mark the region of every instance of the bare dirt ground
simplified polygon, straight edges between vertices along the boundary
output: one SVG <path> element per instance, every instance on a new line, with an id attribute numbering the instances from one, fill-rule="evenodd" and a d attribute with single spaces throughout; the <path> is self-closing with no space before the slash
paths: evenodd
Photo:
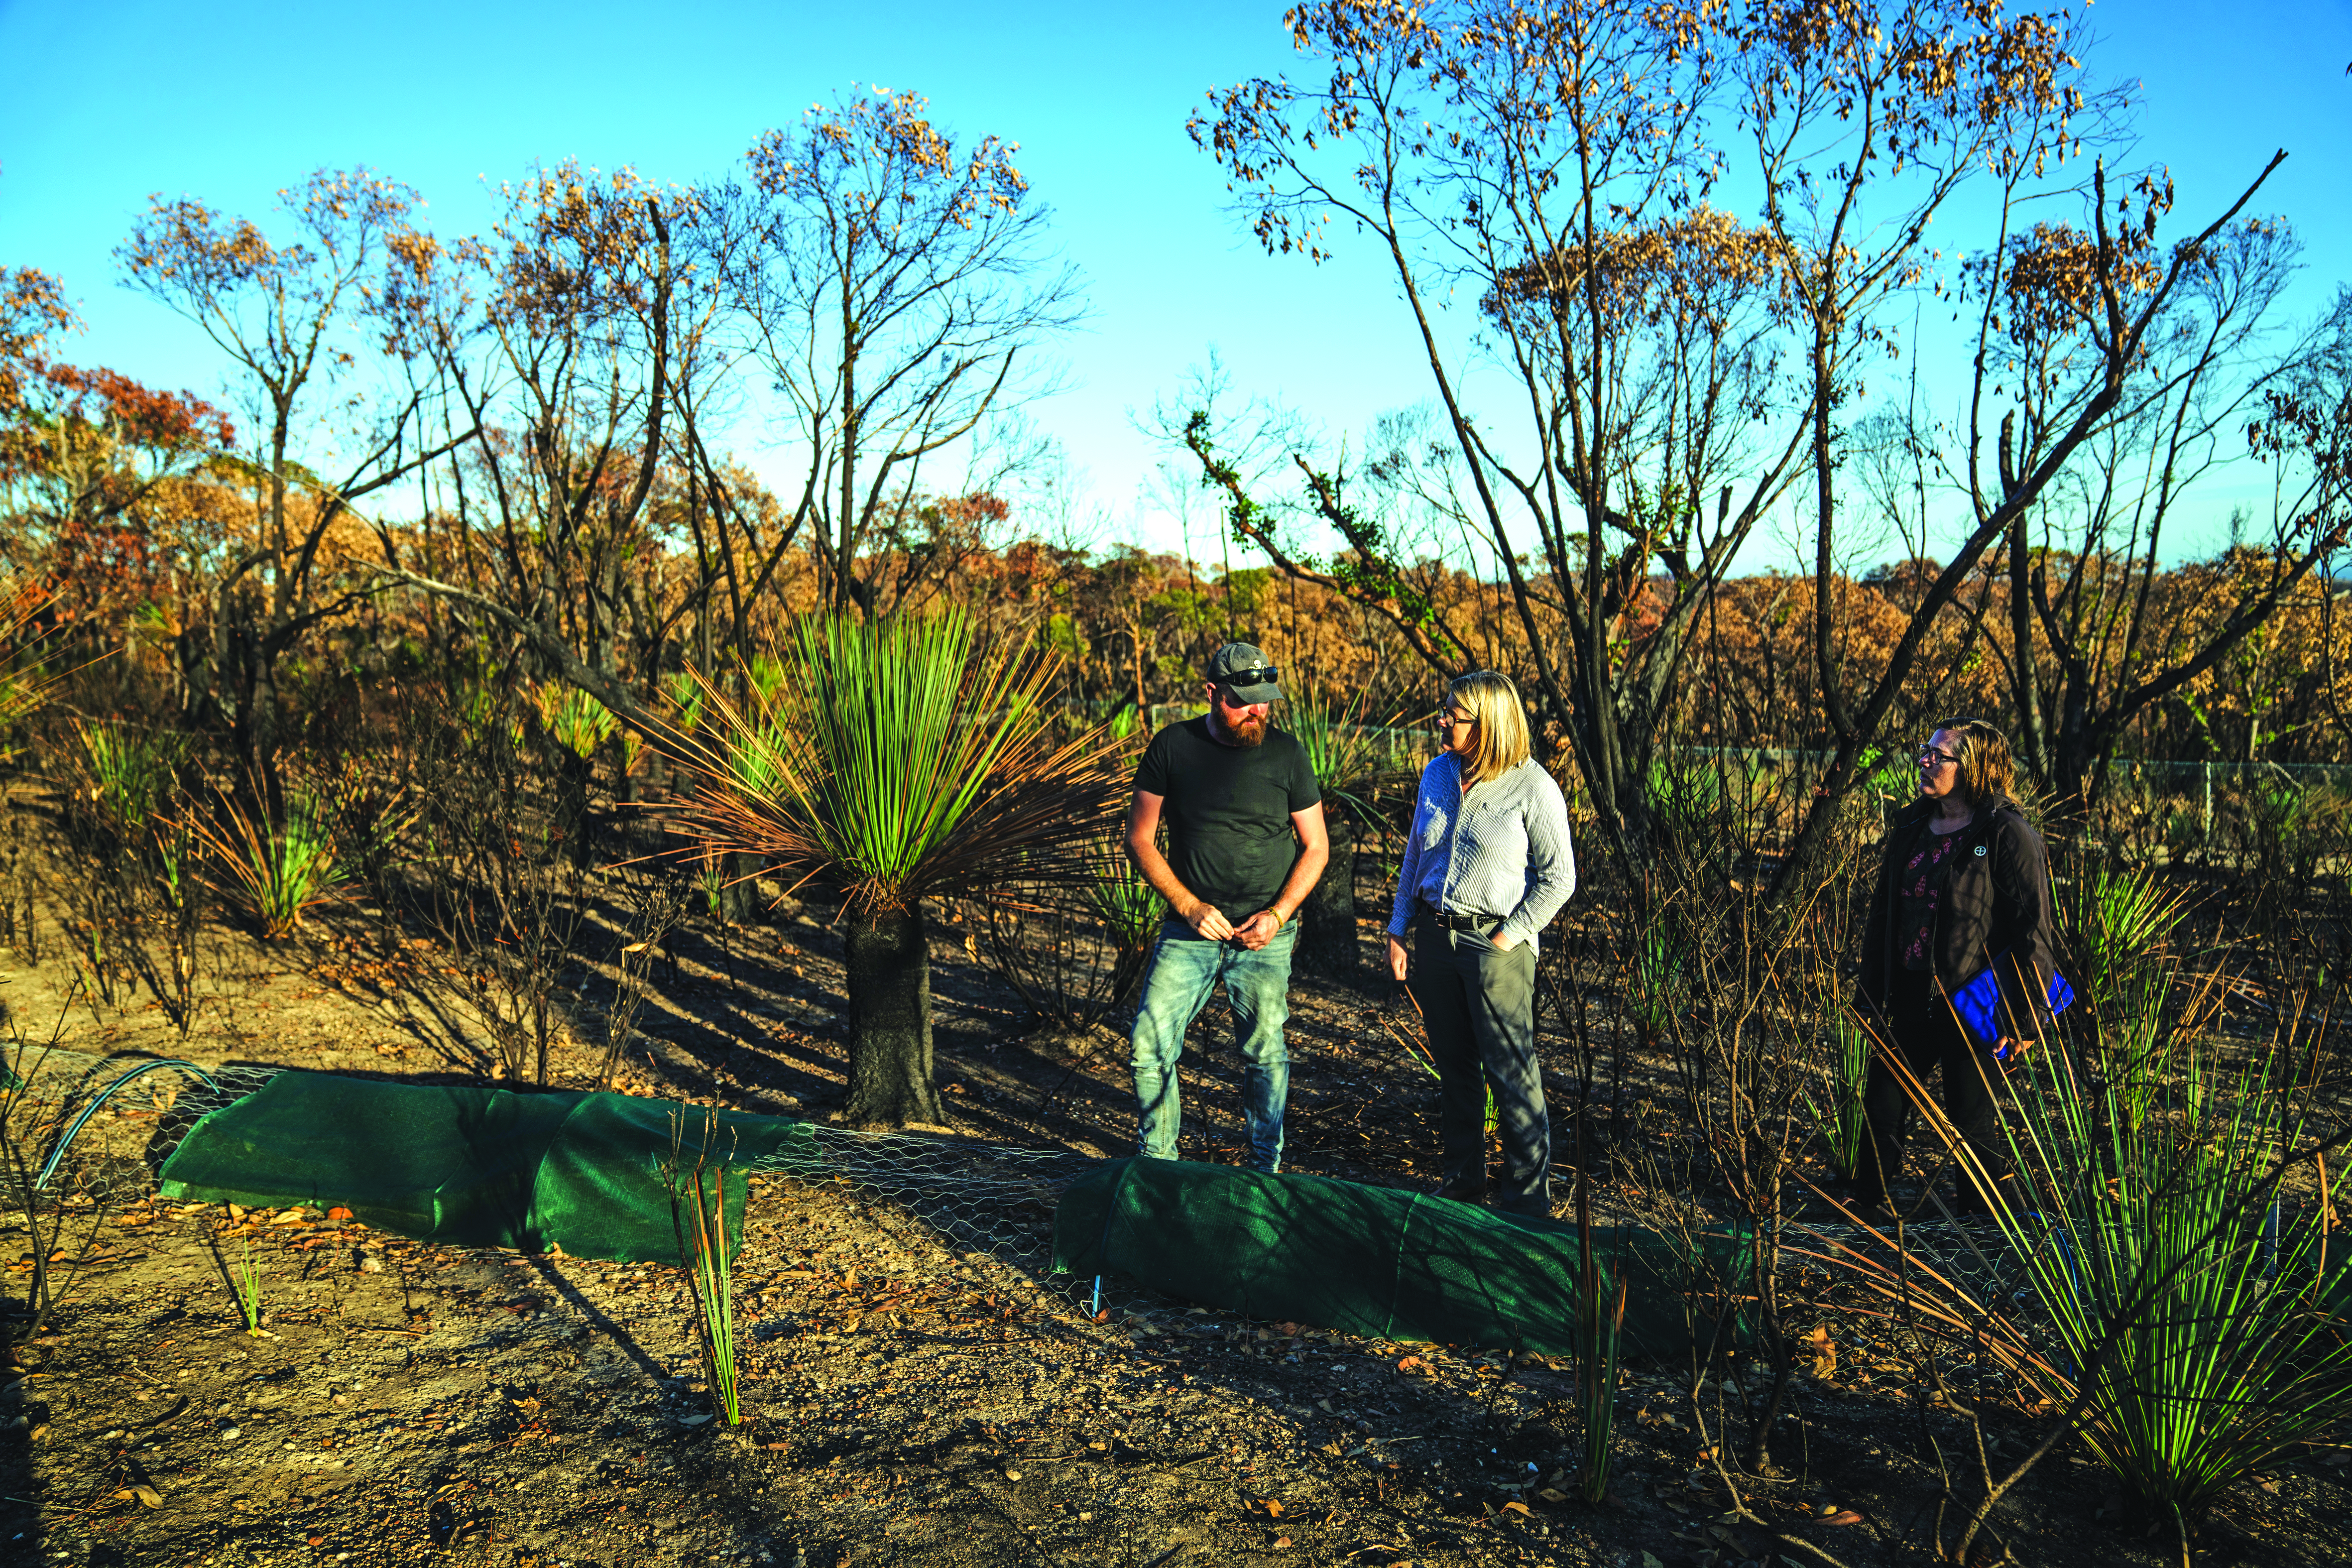
<path id="1" fill-rule="evenodd" d="M 1743 1518 L 1702 1447 L 1676 1367 L 1627 1368 L 1613 1501 L 1595 1509 L 1573 1500 L 1572 1367 L 1251 1321 L 1118 1287 L 1097 1319 L 1087 1286 L 1042 1275 L 1046 1220 L 1007 1221 L 1012 1244 L 977 1251 L 850 1186 L 758 1182 L 739 1272 L 748 1342 L 743 1431 L 709 1421 L 680 1270 L 436 1247 L 297 1210 L 245 1214 L 166 1205 L 105 1179 L 154 1124 L 155 1099 L 135 1093 L 104 1115 L 65 1168 L 64 1302 L 18 1352 L 0 1387 L 0 1562 L 91 1563 L 845 1564 L 1351 1564 L 1593 1563 L 1616 1568 L 1843 1567 L 1922 1560 L 1937 1531 L 1938 1465 L 1962 1473 L 1963 1427 L 1916 1385 L 1870 1321 L 1825 1288 L 1813 1303 L 1824 1336 L 1776 1454 L 1781 1473 L 1746 1489 Z M 206 959 L 207 1008 L 184 1042 L 151 1004 L 71 1005 L 61 1047 L 427 1079 L 454 1072 L 450 1006 L 430 984 L 435 956 L 356 910 L 322 915 L 310 937 L 274 946 L 223 931 Z M 625 1070 L 633 1091 L 814 1118 L 842 1092 L 839 941 L 815 906 L 730 933 L 688 932 Z M 949 924 L 935 944 L 940 1066 L 962 1137 L 1100 1157 L 1129 1147 L 1131 1103 L 1115 1044 L 1082 1059 L 1024 1044 L 1019 1010 Z M 1305 974 L 1294 990 L 1291 1169 L 1412 1186 L 1434 1179 L 1433 1094 L 1395 1047 L 1378 993 Z M 2011 1561 L 2038 1565 L 2177 1562 L 2170 1541 L 2144 1535 L 2089 1456 L 2069 1448 L 2041 1468 L 1998 1520 Z M 2205 1562 L 2340 1563 L 2341 1452 L 2299 1455 L 2232 1497 L 2205 1533 Z M 1238 1076 L 1222 1006 L 1200 1022 L 1188 1064 L 1188 1158 L 1234 1159 Z M 558 1081 L 585 1084 L 615 935 L 582 952 Z M 0 992 L 25 1034 L 45 1038 L 62 1005 L 67 966 L 56 950 L 37 964 L 0 958 Z M 262 1273 L 268 1338 L 244 1333 L 226 1270 L 249 1251 Z M 2015 1454 L 2038 1435 L 2021 1417 L 1995 1434 Z M 29 1266 L 21 1222 L 6 1239 L 19 1289 Z M 1577 1090 L 1555 1076 L 1554 1108 L 1564 1119 Z"/>

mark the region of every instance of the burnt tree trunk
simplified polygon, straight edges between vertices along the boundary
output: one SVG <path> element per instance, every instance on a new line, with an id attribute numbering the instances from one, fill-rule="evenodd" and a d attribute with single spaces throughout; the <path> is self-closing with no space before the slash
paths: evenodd
<path id="1" fill-rule="evenodd" d="M 1350 984 L 1358 979 L 1361 962 L 1355 909 L 1355 822 L 1341 813 L 1326 813 L 1330 855 L 1320 879 L 1297 912 L 1301 924 L 1293 969 Z"/>
<path id="2" fill-rule="evenodd" d="M 846 944 L 846 975 L 850 1021 L 848 1098 L 843 1119 L 852 1126 L 903 1126 L 911 1122 L 940 1123 L 943 1119 L 935 1083 L 925 919 L 919 910 L 860 911 L 851 916 Z"/>
<path id="3" fill-rule="evenodd" d="M 719 918 L 726 925 L 742 927 L 761 918 L 763 912 L 757 887 L 757 874 L 766 868 L 761 858 L 743 853 L 729 853 L 721 862 L 723 879 L 718 900 Z"/>

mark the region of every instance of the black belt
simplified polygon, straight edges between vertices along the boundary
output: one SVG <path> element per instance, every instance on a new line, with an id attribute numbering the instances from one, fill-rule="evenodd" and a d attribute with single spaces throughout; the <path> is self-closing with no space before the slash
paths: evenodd
<path id="1" fill-rule="evenodd" d="M 1468 931 L 1484 935 L 1486 930 L 1498 927 L 1503 921 L 1501 917 L 1448 912 L 1424 905 L 1425 915 L 1441 929 L 1451 931 Z"/>

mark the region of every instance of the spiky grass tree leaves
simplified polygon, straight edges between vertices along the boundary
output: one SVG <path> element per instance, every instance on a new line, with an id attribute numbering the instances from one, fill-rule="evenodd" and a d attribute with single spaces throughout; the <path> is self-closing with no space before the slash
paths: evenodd
<path id="1" fill-rule="evenodd" d="M 2177 1100 L 2156 1108 L 2124 1103 L 2133 1086 L 2112 1080 L 2088 1085 L 2053 1051 L 2011 1120 L 2010 1138 L 2041 1212 L 2005 1220 L 2032 1264 L 2033 1284 L 2075 1367 L 2095 1370 L 2083 1436 L 2139 1503 L 2184 1541 L 2218 1495 L 2264 1462 L 2352 1416 L 2352 1348 L 2332 1319 L 2331 1299 L 2346 1279 L 2344 1253 L 2327 1246 L 2328 1216 L 2345 1196 L 2343 1165 L 2307 1153 L 2319 1139 L 2301 1106 L 2264 1080 L 2264 1063 L 2219 1074 L 2191 1055 L 2183 1064 Z M 2282 1160 L 2328 1184 L 2284 1196 L 2279 1192 Z"/>
<path id="2" fill-rule="evenodd" d="M 1832 1079 L 1826 1095 L 1818 1100 L 1808 1090 L 1808 1107 L 1839 1175 L 1851 1179 L 1859 1168 L 1861 1154 L 1870 1135 L 1864 1100 L 1873 1042 L 1871 1032 L 1857 1019 L 1839 1015 L 1831 1024 L 1838 1049 L 1832 1066 Z"/>
<path id="3" fill-rule="evenodd" d="M 310 790 L 289 789 L 282 825 L 273 826 L 266 817 L 247 811 L 230 791 L 222 790 L 211 814 L 192 814 L 185 825 L 207 853 L 207 875 L 221 893 L 249 914 L 266 940 L 281 940 L 299 930 L 304 910 L 335 894 L 348 879 L 333 835 L 331 805 Z"/>
<path id="4" fill-rule="evenodd" d="M 797 625 L 783 665 L 744 671 L 735 695 L 706 681 L 703 721 L 688 760 L 698 777 L 680 822 L 697 857 L 760 856 L 788 887 L 816 880 L 837 887 L 847 899 L 851 1036 L 848 1121 L 868 1126 L 939 1121 L 932 1071 L 924 901 L 940 897 L 996 901 L 1044 876 L 1086 877 L 1087 847 L 1113 826 L 1129 782 L 1121 745 L 1105 726 L 1069 735 L 1052 695 L 1059 660 L 1013 643 L 982 646 L 960 612 L 921 619 L 805 618 Z"/>
<path id="5" fill-rule="evenodd" d="M 1371 721 L 1368 699 L 1342 704 L 1303 696 L 1287 703 L 1278 718 L 1279 725 L 1299 742 L 1313 770 L 1325 805 L 1330 852 L 1323 876 L 1300 909 L 1299 962 L 1315 972 L 1337 977 L 1352 976 L 1360 968 L 1361 957 L 1355 903 L 1355 856 L 1359 829 L 1377 822 L 1377 812 L 1366 795 L 1377 777 L 1399 765 L 1399 748 L 1387 727 Z"/>
<path id="6" fill-rule="evenodd" d="M 2123 1086 L 2134 1120 L 2145 1116 L 2161 1084 L 2172 1039 L 2191 1032 L 2221 999 L 2210 984 L 2185 1007 L 2179 1004 L 2179 959 L 2166 951 L 2168 939 L 2188 914 L 2187 895 L 2162 887 L 2152 869 L 2128 873 L 2096 865 L 2074 880 L 2067 904 L 2073 950 L 2089 1005 L 2083 1015 L 2094 1035 L 2102 1074 Z"/>
<path id="7" fill-rule="evenodd" d="M 2280 1071 L 2275 1041 L 2231 1071 L 2183 1051 L 2165 1100 L 2136 1108 L 2130 1083 L 2088 1071 L 2062 1043 L 2028 1056 L 1998 1102 L 2015 1180 L 1995 1184 L 1937 1103 L 1895 1058 L 1885 1058 L 1948 1155 L 2002 1197 L 1992 1218 L 2024 1270 L 2038 1313 L 2008 1316 L 2008 1303 L 1979 1304 L 1956 1292 L 1927 1310 L 1963 1331 L 2068 1418 L 2152 1522 L 2172 1532 L 2187 1563 L 2198 1521 L 2226 1489 L 2273 1459 L 2352 1417 L 2352 1348 L 2337 1316 L 2352 1279 L 2352 1258 L 2328 1237 L 2334 1217 L 2352 1198 L 2337 1132 L 2310 1110 L 2305 1087 Z M 1954 1552 L 1962 1554 L 2000 1494 L 1993 1494 Z M 1927 1284 L 1948 1289 L 1931 1269 L 1920 1269 Z"/>
<path id="8" fill-rule="evenodd" d="M 1117 954 L 1108 1002 L 1111 1009 L 1124 1005 L 1144 975 L 1156 937 L 1169 912 L 1166 901 L 1150 886 L 1117 838 L 1108 835 L 1088 848 L 1091 871 L 1082 895 L 1098 919 L 1112 932 Z"/>

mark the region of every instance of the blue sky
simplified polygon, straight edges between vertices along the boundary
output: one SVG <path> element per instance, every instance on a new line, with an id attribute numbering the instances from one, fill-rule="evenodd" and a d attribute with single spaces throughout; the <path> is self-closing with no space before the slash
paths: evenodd
<path id="1" fill-rule="evenodd" d="M 1177 525 L 1142 492 L 1158 452 L 1129 421 L 1216 349 L 1240 393 L 1282 398 L 1341 431 L 1427 395 L 1401 305 L 1370 256 L 1353 247 L 1321 269 L 1262 256 L 1224 213 L 1219 172 L 1182 135 L 1184 119 L 1208 86 L 1286 68 L 1292 58 L 1276 5 L 1216 2 L 1182 8 L 910 3 L 882 9 L 680 0 L 660 5 L 413 3 L 394 9 L 248 3 L 223 7 L 82 0 L 0 0 L 0 266 L 36 265 L 61 275 L 90 328 L 67 353 L 160 384 L 218 391 L 219 361 L 193 331 L 118 285 L 110 255 L 152 192 L 188 194 L 262 219 L 275 190 L 315 167 L 370 164 L 421 188 L 443 235 L 486 227 L 492 209 L 482 185 L 568 156 L 669 181 L 716 174 L 734 163 L 758 133 L 850 84 L 919 89 L 959 133 L 997 132 L 1022 143 L 1021 167 L 1055 212 L 1057 240 L 1086 275 L 1093 323 L 1067 347 L 1071 388 L 1034 413 L 1067 446 L 1114 537 L 1173 548 Z M 2111 0 L 2089 13 L 2105 39 L 2090 59 L 2105 78 L 2141 81 L 2147 108 L 2142 155 L 2173 168 L 2184 217 L 2224 203 L 2279 145 L 2293 153 L 2261 205 L 2291 215 L 2307 245 L 2306 309 L 2352 271 L 2352 0 L 2238 5 Z"/>

